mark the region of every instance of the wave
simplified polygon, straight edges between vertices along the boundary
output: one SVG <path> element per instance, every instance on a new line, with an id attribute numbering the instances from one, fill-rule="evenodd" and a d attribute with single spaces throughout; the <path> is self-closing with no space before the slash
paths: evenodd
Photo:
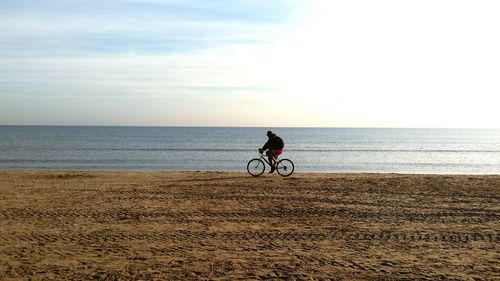
<path id="1" fill-rule="evenodd" d="M 399 152 L 416 152 L 429 153 L 433 152 L 440 153 L 500 153 L 500 150 L 480 150 L 476 149 L 472 150 L 450 149 L 286 149 L 285 152 L 318 152 L 322 153 L 333 152 Z M 257 149 L 226 148 L 223 149 L 219 148 L 78 148 L 79 151 L 160 151 L 179 151 L 184 152 L 188 151 L 197 152 L 248 152 L 257 151 Z"/>

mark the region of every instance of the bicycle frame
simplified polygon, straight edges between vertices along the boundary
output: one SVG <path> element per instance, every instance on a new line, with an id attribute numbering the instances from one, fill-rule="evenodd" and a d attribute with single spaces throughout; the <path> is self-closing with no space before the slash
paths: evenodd
<path id="1" fill-rule="evenodd" d="M 259 153 L 260 155 L 260 159 L 262 160 L 270 166 L 271 166 L 271 164 L 268 160 L 267 157 L 268 156 L 263 154 L 265 153 Z M 273 157 L 277 164 L 278 161 L 278 158 L 273 156 Z"/>

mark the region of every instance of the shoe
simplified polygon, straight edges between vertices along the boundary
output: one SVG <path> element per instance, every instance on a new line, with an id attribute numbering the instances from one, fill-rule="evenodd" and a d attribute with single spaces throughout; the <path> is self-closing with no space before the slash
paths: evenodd
<path id="1" fill-rule="evenodd" d="M 276 168 L 271 168 L 270 172 L 269 173 L 269 174 L 274 173 L 275 169 Z"/>

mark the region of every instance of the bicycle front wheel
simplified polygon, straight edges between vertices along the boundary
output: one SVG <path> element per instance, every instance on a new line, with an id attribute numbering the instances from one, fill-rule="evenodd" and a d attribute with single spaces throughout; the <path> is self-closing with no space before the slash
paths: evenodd
<path id="1" fill-rule="evenodd" d="M 284 177 L 289 176 L 293 173 L 294 169 L 294 165 L 292 161 L 288 159 L 283 159 L 278 162 L 276 169 L 278 173 L 279 174 Z"/>
<path id="2" fill-rule="evenodd" d="M 255 158 L 255 159 L 250 160 L 247 165 L 247 170 L 249 174 L 255 177 L 257 177 L 264 173 L 265 167 L 265 166 L 264 162 L 260 159 Z"/>

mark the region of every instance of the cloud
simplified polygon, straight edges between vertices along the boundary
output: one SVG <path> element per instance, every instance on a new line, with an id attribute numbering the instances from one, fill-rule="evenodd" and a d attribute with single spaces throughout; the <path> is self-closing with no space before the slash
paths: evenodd
<path id="1" fill-rule="evenodd" d="M 0 4 L 3 9 L 0 13 L 0 31 L 2 35 L 0 42 L 0 55 L 8 56 L 73 55 L 132 53 L 146 54 L 151 53 L 190 52 L 232 44 L 254 44 L 264 42 L 269 42 L 287 20 L 288 6 L 284 1 L 218 1 L 214 2 L 206 1 L 108 1 L 90 2 L 86 1 L 53 1 L 49 2 L 27 1 L 6 1 Z"/>
<path id="2" fill-rule="evenodd" d="M 270 121 L 275 126 L 336 126 L 497 127 L 498 111 L 494 108 L 498 103 L 500 50 L 499 30 L 498 3 L 494 1 L 356 1 L 211 1 L 107 0 L 95 2 L 81 1 L 18 1 L 4 0 L 0 5 L 0 124 L 6 120 L 43 120 L 47 125 L 62 120 L 106 124 L 113 122 L 140 124 L 181 124 L 184 117 L 187 125 L 264 125 Z"/>
<path id="3" fill-rule="evenodd" d="M 73 124 L 181 124 L 182 120 L 190 124 L 213 122 L 223 125 L 224 119 L 231 115 L 242 114 L 252 118 L 254 110 L 274 91 L 272 82 L 265 69 L 268 52 L 267 48 L 287 27 L 288 16 L 293 2 L 283 1 L 154 1 L 46 1 L 2 1 L 0 13 L 0 86 L 0 123 Z M 250 119 L 232 118 L 233 122 L 246 122 L 252 126 Z M 239 108 L 244 103 L 248 108 Z"/>
<path id="4" fill-rule="evenodd" d="M 242 45 L 208 50 L 194 54 L 136 55 L 125 55 L 78 57 L 11 58 L 2 60 L 0 67 L 0 96 L 2 100 L 0 107 L 0 122 L 6 122 L 16 115 L 20 121 L 31 115 L 32 120 L 46 124 L 67 124 L 77 120 L 79 124 L 151 124 L 152 115 L 158 117 L 154 124 L 160 125 L 170 124 L 173 113 L 179 125 L 182 118 L 193 125 L 210 120 L 220 125 L 224 124 L 224 119 L 231 115 L 236 117 L 225 121 L 235 125 L 239 122 L 245 122 L 251 126 L 251 120 L 242 121 L 241 115 L 254 116 L 258 115 L 259 119 L 266 119 L 265 115 L 260 114 L 260 110 L 265 107 L 270 95 L 275 93 L 274 84 L 264 71 L 258 72 L 264 67 L 266 59 L 259 48 Z M 108 111 L 114 112 L 112 117 Z"/>

